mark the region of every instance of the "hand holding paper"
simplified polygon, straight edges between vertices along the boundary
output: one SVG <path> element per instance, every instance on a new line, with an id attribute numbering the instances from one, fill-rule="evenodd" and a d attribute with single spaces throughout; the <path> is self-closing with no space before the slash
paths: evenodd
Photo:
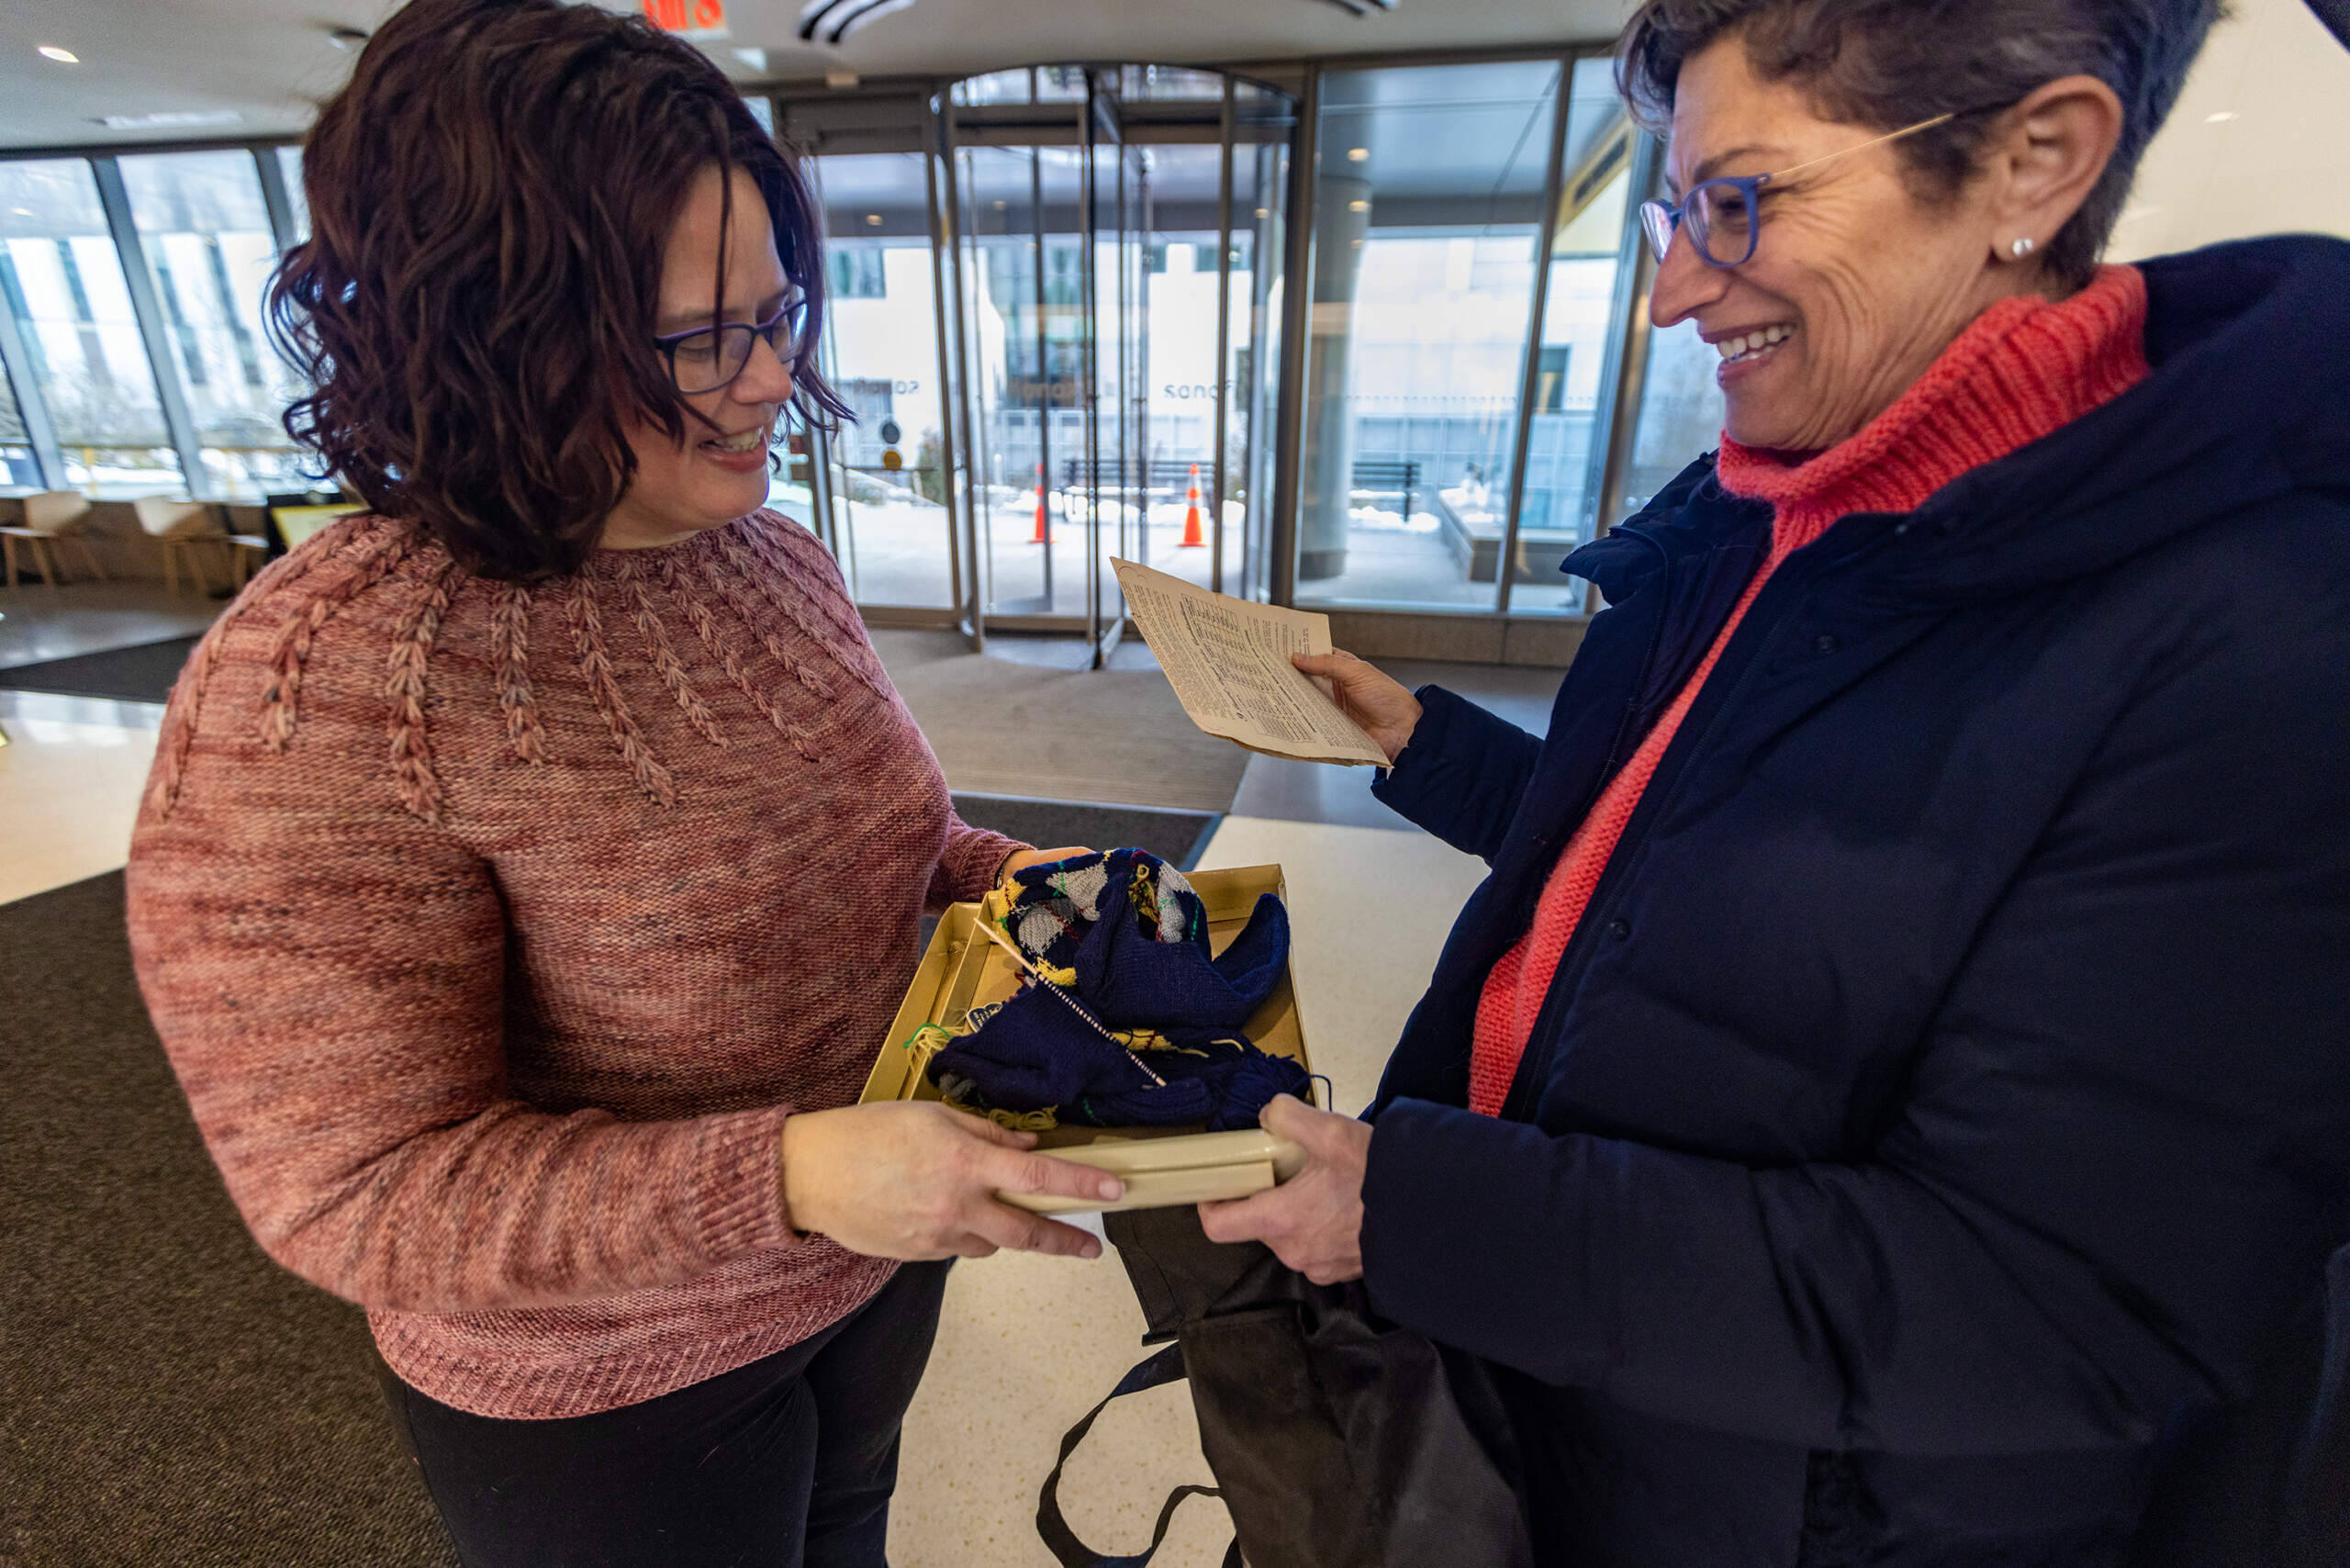
<path id="1" fill-rule="evenodd" d="M 1373 665 L 1343 649 L 1325 655 L 1300 655 L 1292 663 L 1330 693 L 1333 700 L 1381 749 L 1392 764 L 1408 744 L 1425 711 L 1416 694 Z"/>
<path id="2" fill-rule="evenodd" d="M 1385 767 L 1389 754 L 1291 662 L 1292 655 L 1331 653 L 1327 616 L 1219 596 L 1135 562 L 1113 560 L 1128 609 L 1189 715 L 1203 731 L 1270 755 L 1319 762 Z"/>

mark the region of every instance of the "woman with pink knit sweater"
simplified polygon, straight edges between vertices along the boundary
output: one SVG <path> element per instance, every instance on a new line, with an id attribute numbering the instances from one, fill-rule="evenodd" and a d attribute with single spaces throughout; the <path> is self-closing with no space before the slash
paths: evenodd
<path id="1" fill-rule="evenodd" d="M 1002 1247 L 1092 1256 L 1093 1238 L 997 1202 L 995 1191 L 1114 1196 L 1113 1178 L 1027 1151 L 1032 1140 L 934 1105 L 854 1106 L 927 906 L 974 897 L 1041 853 L 957 820 L 939 767 L 878 661 L 826 552 L 801 528 L 762 510 L 778 420 L 845 412 L 813 369 L 824 273 L 813 207 L 796 172 L 710 62 L 637 20 L 547 0 L 418 0 L 379 30 L 305 149 L 313 237 L 288 255 L 272 298 L 276 325 L 314 384 L 287 426 L 371 504 L 262 574 L 200 644 L 173 697 L 129 868 L 131 931 L 142 988 L 203 1134 L 256 1238 L 286 1268 L 367 1307 L 396 1411 L 466 1564 L 881 1564 L 901 1420 L 930 1349 L 946 1264 Z"/>

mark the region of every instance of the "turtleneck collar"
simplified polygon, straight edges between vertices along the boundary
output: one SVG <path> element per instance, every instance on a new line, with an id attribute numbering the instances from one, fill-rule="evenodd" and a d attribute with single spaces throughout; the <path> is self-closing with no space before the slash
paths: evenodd
<path id="1" fill-rule="evenodd" d="M 1840 517 L 1857 511 L 1908 512 L 1961 475 L 2026 446 L 2123 393 L 2150 374 L 2143 346 L 2148 296 L 2143 276 L 2133 266 L 2106 265 L 2087 286 L 2058 304 L 2035 296 L 2004 298 L 1979 315 L 1897 401 L 1852 437 L 1805 458 L 1722 440 L 1717 472 L 1725 489 L 1774 505 L 1777 554 L 1810 542 Z"/>

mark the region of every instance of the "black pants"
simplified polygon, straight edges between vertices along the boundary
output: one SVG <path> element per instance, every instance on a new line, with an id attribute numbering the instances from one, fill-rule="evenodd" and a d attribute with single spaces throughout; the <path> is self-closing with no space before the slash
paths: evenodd
<path id="1" fill-rule="evenodd" d="M 585 1417 L 543 1420 L 498 1419 L 454 1410 L 386 1375 L 396 1419 L 410 1440 L 431 1496 L 469 1568 L 884 1568 L 889 1504 L 896 1476 L 901 1425 L 932 1348 L 947 1264 L 903 1265 L 888 1286 L 856 1314 L 804 1342 L 738 1369 L 639 1404 Z"/>

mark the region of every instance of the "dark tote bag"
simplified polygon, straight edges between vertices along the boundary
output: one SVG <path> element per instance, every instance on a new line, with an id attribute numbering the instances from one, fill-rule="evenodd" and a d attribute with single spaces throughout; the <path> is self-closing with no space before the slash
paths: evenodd
<path id="1" fill-rule="evenodd" d="M 1225 1568 L 1420 1568 L 1438 1562 L 1471 1568 L 1532 1568 L 1510 1430 L 1500 1399 L 1479 1361 L 1375 1318 L 1360 1285 L 1316 1287 L 1257 1243 L 1217 1245 L 1205 1239 L 1192 1206 L 1103 1215 L 1105 1231 L 1125 1265 L 1149 1325 L 1144 1343 L 1162 1345 L 1068 1433 L 1039 1498 L 1038 1533 L 1064 1568 L 1144 1568 L 1157 1550 L 1179 1505 L 1191 1495 L 1222 1496 L 1237 1531 Z M 1150 1546 L 1136 1555 L 1111 1556 L 1084 1546 L 1067 1525 L 1057 1495 L 1067 1460 L 1111 1400 L 1188 1376 L 1205 1454 L 1219 1486 L 1177 1488 L 1163 1506 Z"/>

